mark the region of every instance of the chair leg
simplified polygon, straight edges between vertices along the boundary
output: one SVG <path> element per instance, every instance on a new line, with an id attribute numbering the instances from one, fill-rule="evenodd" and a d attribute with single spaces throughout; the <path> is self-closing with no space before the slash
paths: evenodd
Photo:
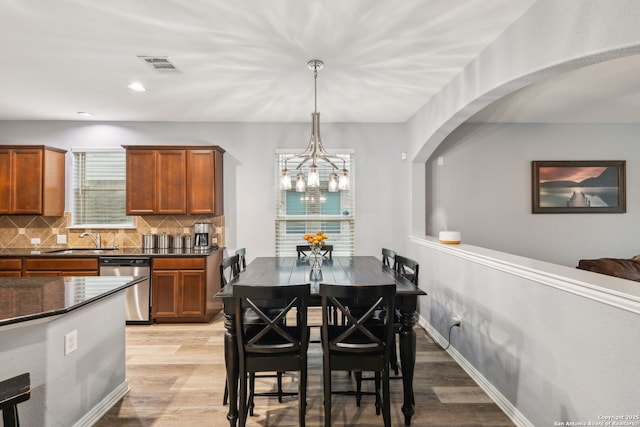
<path id="1" fill-rule="evenodd" d="M 331 427 L 331 370 L 329 365 L 328 367 L 328 362 L 325 360 L 323 364 L 323 387 L 324 397 L 323 401 L 324 405 L 324 423 L 325 427 Z"/>
<path id="2" fill-rule="evenodd" d="M 223 397 L 223 406 L 228 404 L 228 396 L 229 392 L 228 387 L 228 383 L 225 379 L 225 385 Z"/>
<path id="3" fill-rule="evenodd" d="M 374 380 L 375 384 L 375 403 L 376 415 L 380 415 L 381 407 L 380 389 L 380 385 L 381 377 L 380 372 L 376 371 Z"/>
<path id="4" fill-rule="evenodd" d="M 249 403 L 248 407 L 249 411 L 249 415 L 252 416 L 254 415 L 254 407 L 255 381 L 255 373 L 251 371 L 249 379 Z"/>
<path id="5" fill-rule="evenodd" d="M 399 368 L 397 352 L 396 347 L 396 334 L 394 334 L 392 340 L 392 346 L 390 354 L 390 365 L 393 370 L 395 375 L 399 375 Z"/>
<path id="6" fill-rule="evenodd" d="M 298 395 L 299 403 L 299 427 L 305 427 L 306 410 L 307 404 L 306 400 L 307 380 L 307 367 L 303 366 L 300 371 L 299 378 L 299 386 Z"/>
<path id="7" fill-rule="evenodd" d="M 7 427 L 19 427 L 19 423 L 17 407 L 15 404 L 2 410 L 3 418 L 3 425 Z"/>
<path id="8" fill-rule="evenodd" d="M 361 395 L 362 375 L 362 371 L 357 371 L 355 372 L 356 384 L 356 403 L 359 408 L 361 405 L 361 401 L 362 393 Z"/>
<path id="9" fill-rule="evenodd" d="M 247 411 L 247 376 L 246 372 L 242 372 L 240 376 L 240 385 L 239 400 L 238 417 L 239 427 L 246 427 Z"/>
<path id="10" fill-rule="evenodd" d="M 283 373 L 279 371 L 278 373 L 277 371 L 277 378 L 278 398 L 278 402 L 282 404 L 283 398 L 282 379 L 282 375 Z"/>
<path id="11" fill-rule="evenodd" d="M 382 382 L 383 392 L 382 403 L 383 407 L 382 408 L 384 423 L 385 427 L 391 427 L 390 395 L 389 372 L 388 368 L 383 370 L 382 377 Z"/>

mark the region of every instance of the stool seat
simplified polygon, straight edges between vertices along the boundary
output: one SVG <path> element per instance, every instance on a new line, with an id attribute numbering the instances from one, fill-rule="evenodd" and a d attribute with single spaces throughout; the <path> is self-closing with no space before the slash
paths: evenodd
<path id="1" fill-rule="evenodd" d="M 17 404 L 29 400 L 31 391 L 30 378 L 30 373 L 25 373 L 0 382 L 0 412 L 2 410 L 4 426 L 7 427 L 19 427 Z"/>

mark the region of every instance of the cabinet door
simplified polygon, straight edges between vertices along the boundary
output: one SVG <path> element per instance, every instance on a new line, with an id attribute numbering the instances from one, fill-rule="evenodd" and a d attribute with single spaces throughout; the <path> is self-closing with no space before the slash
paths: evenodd
<path id="1" fill-rule="evenodd" d="M 126 213 L 129 215 L 138 215 L 151 214 L 155 213 L 156 195 L 156 152 L 152 150 L 127 150 L 126 155 Z"/>
<path id="2" fill-rule="evenodd" d="M 156 173 L 156 195 L 157 199 L 156 210 L 156 214 L 186 214 L 186 154 L 185 150 L 160 150 L 157 152 Z"/>
<path id="3" fill-rule="evenodd" d="M 17 214 L 41 214 L 43 211 L 42 197 L 43 191 L 43 149 L 20 149 L 13 151 L 11 158 L 11 171 L 13 184 L 11 187 L 12 213 Z"/>
<path id="4" fill-rule="evenodd" d="M 10 171 L 11 157 L 11 150 L 7 149 L 0 149 L 0 214 L 6 214 L 10 213 L 11 205 L 11 198 L 10 200 L 11 192 L 10 190 L 11 186 L 11 175 Z"/>
<path id="5" fill-rule="evenodd" d="M 153 318 L 170 317 L 178 317 L 179 288 L 179 271 L 158 271 L 152 273 L 152 314 Z"/>
<path id="6" fill-rule="evenodd" d="M 214 203 L 215 199 L 215 154 L 214 150 L 188 150 L 187 186 L 188 214 L 215 214 L 215 209 Z"/>
<path id="7" fill-rule="evenodd" d="M 179 316 L 204 316 L 205 312 L 205 276 L 204 271 L 192 271 L 186 270 L 180 272 L 181 290 L 181 294 L 179 312 Z"/>

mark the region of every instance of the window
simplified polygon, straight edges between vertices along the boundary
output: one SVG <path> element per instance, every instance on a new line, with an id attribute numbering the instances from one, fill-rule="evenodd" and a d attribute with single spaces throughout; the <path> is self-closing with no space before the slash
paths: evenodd
<path id="1" fill-rule="evenodd" d="M 73 192 L 74 198 L 73 202 L 72 225 L 89 228 L 127 226 L 133 226 L 133 218 L 126 215 L 126 159 L 124 150 L 116 149 L 112 150 L 106 149 L 91 150 L 85 149 L 73 149 Z"/>
<path id="2" fill-rule="evenodd" d="M 301 236 L 323 230 L 329 237 L 326 243 L 334 246 L 333 255 L 342 256 L 353 256 L 355 252 L 354 245 L 355 234 L 354 187 L 354 155 L 352 151 L 337 154 L 346 161 L 346 166 L 350 173 L 351 185 L 351 190 L 336 192 L 327 192 L 328 175 L 332 172 L 330 165 L 323 162 L 319 164 L 321 183 L 319 188 L 311 189 L 307 188 L 306 192 L 296 192 L 295 189 L 289 190 L 280 190 L 279 184 L 281 171 L 284 167 L 284 159 L 296 153 L 277 150 L 276 155 L 276 185 L 276 256 L 296 256 L 296 246 L 304 243 Z M 287 161 L 287 167 L 295 177 L 297 162 Z"/>

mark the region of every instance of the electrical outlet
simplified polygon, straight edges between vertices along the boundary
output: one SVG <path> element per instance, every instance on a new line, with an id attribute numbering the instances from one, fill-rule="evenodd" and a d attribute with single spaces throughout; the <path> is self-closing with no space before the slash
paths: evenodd
<path id="1" fill-rule="evenodd" d="M 65 335 L 65 340 L 64 344 L 65 356 L 71 353 L 76 350 L 77 350 L 78 347 L 77 330 L 73 330 Z"/>
<path id="2" fill-rule="evenodd" d="M 41 239 L 36 237 L 37 238 L 31 238 L 31 244 L 36 244 L 34 245 L 41 244 Z"/>
<path id="3" fill-rule="evenodd" d="M 57 244 L 66 244 L 67 242 L 67 236 L 64 234 L 58 234 L 57 237 Z"/>
<path id="4" fill-rule="evenodd" d="M 458 316 L 454 316 L 451 318 L 451 322 L 452 326 L 458 326 L 461 330 L 462 328 L 463 323 L 462 320 L 462 316 L 456 315 Z"/>

